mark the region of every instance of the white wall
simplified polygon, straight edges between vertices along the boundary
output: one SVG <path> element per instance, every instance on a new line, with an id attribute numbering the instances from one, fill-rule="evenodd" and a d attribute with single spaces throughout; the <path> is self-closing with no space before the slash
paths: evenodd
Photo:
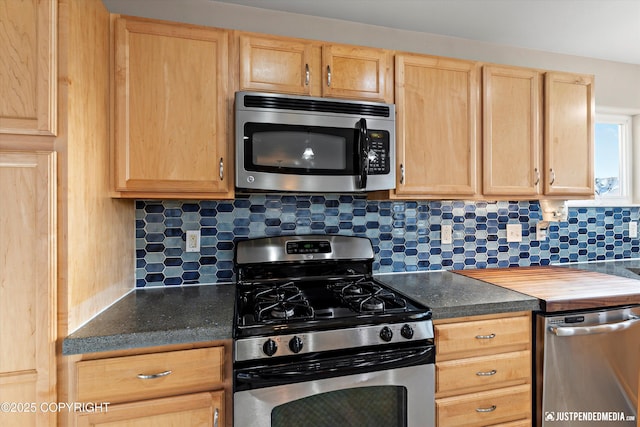
<path id="1" fill-rule="evenodd" d="M 640 113 L 640 65 L 628 64 L 505 46 L 451 37 L 440 36 L 428 33 L 429 29 L 425 28 L 424 33 L 399 30 L 338 20 L 273 11 L 206 0 L 102 0 L 110 12 L 224 28 L 376 47 L 504 64 L 581 73 L 596 74 L 596 105 L 626 109 L 630 112 Z"/>

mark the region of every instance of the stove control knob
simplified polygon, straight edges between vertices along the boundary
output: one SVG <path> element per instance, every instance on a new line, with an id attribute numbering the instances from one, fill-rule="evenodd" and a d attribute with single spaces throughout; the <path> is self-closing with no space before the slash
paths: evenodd
<path id="1" fill-rule="evenodd" d="M 401 336 L 407 339 L 411 339 L 413 337 L 414 333 L 414 332 L 410 325 L 409 324 L 405 324 L 401 329 L 400 334 L 401 332 Z"/>
<path id="2" fill-rule="evenodd" d="M 300 352 L 304 346 L 304 344 L 300 338 L 298 337 L 293 337 L 289 342 L 289 349 L 295 353 L 300 353 Z"/>
<path id="3" fill-rule="evenodd" d="M 264 343 L 263 348 L 263 352 L 268 356 L 273 356 L 276 352 L 278 347 L 275 341 L 271 339 L 269 339 Z"/>
<path id="4" fill-rule="evenodd" d="M 380 333 L 380 338 L 385 341 L 388 342 L 389 342 L 392 340 L 393 334 L 392 330 L 387 326 L 386 326 L 384 327 L 383 327 Z"/>
<path id="5" fill-rule="evenodd" d="M 303 346 L 303 342 L 301 338 L 294 336 L 289 342 L 289 346 L 290 350 L 294 353 L 298 353 L 302 350 Z"/>

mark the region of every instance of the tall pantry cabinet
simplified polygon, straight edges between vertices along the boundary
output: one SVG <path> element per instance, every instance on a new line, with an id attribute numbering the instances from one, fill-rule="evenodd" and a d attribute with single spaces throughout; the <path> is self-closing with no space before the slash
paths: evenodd
<path id="1" fill-rule="evenodd" d="M 35 411 L 0 414 L 0 426 L 51 426 L 68 424 L 63 413 L 45 412 L 40 409 L 42 404 L 68 401 L 67 360 L 60 355 L 62 339 L 111 302 L 129 290 L 133 271 L 133 249 L 130 244 L 130 230 L 134 215 L 131 201 L 114 200 L 109 197 L 109 50 L 110 16 L 100 0 L 1 0 L 0 5 L 0 97 L 3 101 L 0 111 L 0 195 L 2 202 L 0 253 L 2 265 L 0 272 L 0 362 L 0 401 L 35 404 Z"/>
<path id="2" fill-rule="evenodd" d="M 2 213 L 0 218 L 0 340 L 0 404 L 4 405 L 0 414 L 0 426 L 45 426 L 55 424 L 55 414 L 38 411 L 37 402 L 55 401 L 55 317 L 56 275 L 55 152 L 0 151 L 0 199 L 2 203 Z"/>

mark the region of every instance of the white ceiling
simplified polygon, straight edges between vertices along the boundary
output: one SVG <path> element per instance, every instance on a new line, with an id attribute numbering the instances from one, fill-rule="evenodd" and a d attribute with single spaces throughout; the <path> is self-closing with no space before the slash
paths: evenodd
<path id="1" fill-rule="evenodd" d="M 216 0 L 228 3 L 357 22 L 387 27 L 442 35 L 512 46 L 635 64 L 640 64 L 640 0 Z"/>

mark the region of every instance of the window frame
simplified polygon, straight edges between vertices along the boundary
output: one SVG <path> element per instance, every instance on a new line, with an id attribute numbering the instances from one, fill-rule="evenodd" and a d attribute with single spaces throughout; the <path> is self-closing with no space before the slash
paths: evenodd
<path id="1" fill-rule="evenodd" d="M 568 206 L 600 206 L 604 207 L 625 206 L 638 205 L 635 195 L 638 189 L 634 189 L 634 179 L 632 166 L 634 162 L 634 158 L 640 155 L 640 150 L 633 150 L 634 142 L 632 129 L 633 127 L 633 115 L 624 112 L 604 111 L 596 111 L 595 123 L 617 124 L 622 126 L 621 132 L 620 161 L 620 196 L 601 196 L 594 194 L 594 199 L 584 200 L 570 200 L 567 202 Z M 594 159 L 594 180 L 595 178 L 595 157 Z"/>

